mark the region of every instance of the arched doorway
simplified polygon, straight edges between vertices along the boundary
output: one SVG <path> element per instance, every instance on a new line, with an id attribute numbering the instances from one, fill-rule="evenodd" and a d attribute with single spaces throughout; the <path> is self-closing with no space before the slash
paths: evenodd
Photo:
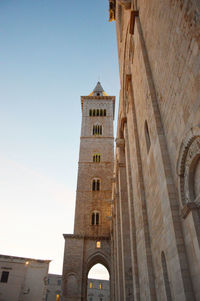
<path id="1" fill-rule="evenodd" d="M 110 301 L 110 275 L 108 270 L 103 264 L 97 263 L 91 267 L 88 273 L 87 282 L 87 301 Z"/>

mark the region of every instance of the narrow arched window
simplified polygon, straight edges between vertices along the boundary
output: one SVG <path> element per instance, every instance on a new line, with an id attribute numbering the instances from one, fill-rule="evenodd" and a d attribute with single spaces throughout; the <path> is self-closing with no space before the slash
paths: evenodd
<path id="1" fill-rule="evenodd" d="M 104 108 L 104 114 L 102 115 L 106 116 L 106 110 Z"/>
<path id="2" fill-rule="evenodd" d="M 100 179 L 96 179 L 96 178 L 92 180 L 92 191 L 100 191 Z"/>
<path id="3" fill-rule="evenodd" d="M 101 154 L 93 154 L 93 162 L 98 163 L 100 163 L 101 159 Z"/>
<path id="4" fill-rule="evenodd" d="M 95 210 L 92 214 L 91 217 L 91 225 L 99 225 L 100 223 L 100 219 L 99 212 Z"/>
<path id="5" fill-rule="evenodd" d="M 95 225 L 95 213 L 93 211 L 92 215 L 92 219 L 91 224 L 94 225 Z"/>
<path id="6" fill-rule="evenodd" d="M 147 153 L 148 153 L 151 145 L 151 142 L 149 132 L 147 121 L 145 121 L 145 127 L 144 125 L 145 129 L 144 127 L 145 132 L 145 136 L 146 142 Z"/>
<path id="7" fill-rule="evenodd" d="M 96 213 L 96 225 L 99 225 L 99 213 Z"/>
<path id="8" fill-rule="evenodd" d="M 103 116 L 103 111 L 104 110 L 100 109 L 100 116 Z"/>
<path id="9" fill-rule="evenodd" d="M 92 131 L 93 135 L 102 135 L 102 125 L 93 125 L 93 130 Z"/>
<path id="10" fill-rule="evenodd" d="M 168 274 L 167 265 L 165 255 L 163 251 L 161 254 L 161 259 L 163 274 L 165 289 L 167 300 L 168 301 L 172 301 L 172 298 L 170 284 Z"/>
<path id="11" fill-rule="evenodd" d="M 92 116 L 92 110 L 90 108 L 89 112 L 89 116 Z"/>
<path id="12" fill-rule="evenodd" d="M 97 189 L 95 190 L 99 191 L 100 189 L 100 180 L 97 180 L 96 185 L 96 186 Z"/>
<path id="13" fill-rule="evenodd" d="M 93 108 L 93 114 L 91 115 L 95 116 L 95 110 Z"/>
<path id="14" fill-rule="evenodd" d="M 97 116 L 99 116 L 99 109 L 97 109 Z"/>

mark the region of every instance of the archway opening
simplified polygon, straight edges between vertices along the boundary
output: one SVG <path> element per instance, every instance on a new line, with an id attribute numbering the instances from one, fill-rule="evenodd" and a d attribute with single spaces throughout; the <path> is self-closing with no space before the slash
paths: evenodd
<path id="1" fill-rule="evenodd" d="M 87 289 L 87 301 L 110 301 L 110 277 L 109 272 L 105 266 L 99 263 L 92 266 L 88 273 L 88 279 L 87 284 L 88 282 Z"/>

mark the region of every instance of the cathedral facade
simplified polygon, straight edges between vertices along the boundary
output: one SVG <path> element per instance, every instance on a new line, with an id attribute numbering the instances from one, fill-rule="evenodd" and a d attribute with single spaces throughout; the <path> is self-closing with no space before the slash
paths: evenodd
<path id="1" fill-rule="evenodd" d="M 90 95 L 81 97 L 82 113 L 82 124 L 78 176 L 74 234 L 65 234 L 65 250 L 63 270 L 63 301 L 87 301 L 87 277 L 89 269 L 98 262 L 102 264 L 109 270 L 111 287 L 110 296 L 111 301 L 196 301 L 200 300 L 200 4 L 199 0 L 109 0 L 109 18 L 116 23 L 120 78 L 120 95 L 115 158 L 113 152 L 114 143 L 113 136 L 113 124 L 115 97 L 106 95 L 99 82 Z"/>
<path id="2" fill-rule="evenodd" d="M 200 300 L 200 2 L 193 0 L 168 0 L 164 1 L 156 0 L 110 0 L 110 21 L 116 21 L 120 79 L 121 86 L 116 145 L 116 154 L 114 166 L 112 222 L 114 290 L 113 300 L 118 301 L 126 300 L 177 301 L 189 301 Z"/>

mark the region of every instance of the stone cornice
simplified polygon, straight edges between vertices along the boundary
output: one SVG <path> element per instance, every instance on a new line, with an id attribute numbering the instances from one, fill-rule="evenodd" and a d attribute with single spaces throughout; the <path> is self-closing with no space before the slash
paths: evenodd
<path id="1" fill-rule="evenodd" d="M 112 139 L 113 141 L 114 137 L 112 136 L 94 136 L 96 137 L 92 136 L 81 136 L 80 139 L 89 139 L 87 138 L 92 139 L 105 139 L 103 138 L 108 139 Z"/>
<path id="2" fill-rule="evenodd" d="M 111 239 L 109 235 L 109 237 L 107 236 L 89 236 L 74 234 L 63 234 L 63 236 L 66 240 L 66 238 L 77 239 L 82 239 L 97 240 L 109 240 Z"/>

